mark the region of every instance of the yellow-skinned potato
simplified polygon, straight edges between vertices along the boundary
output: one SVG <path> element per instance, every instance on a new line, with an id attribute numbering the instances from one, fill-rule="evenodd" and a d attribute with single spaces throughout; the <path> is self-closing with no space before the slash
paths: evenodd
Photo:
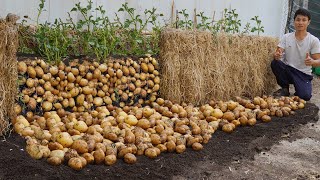
<path id="1" fill-rule="evenodd" d="M 192 144 L 192 149 L 196 151 L 202 150 L 203 148 L 202 144 L 201 144 L 197 142 Z"/>
<path id="2" fill-rule="evenodd" d="M 96 164 L 100 164 L 104 162 L 105 160 L 105 152 L 104 154 L 103 150 L 99 149 L 93 152 L 94 160 Z"/>
<path id="3" fill-rule="evenodd" d="M 88 153 L 85 153 L 81 155 L 82 157 L 86 159 L 87 163 L 88 164 L 92 164 L 94 161 L 94 156 L 92 154 Z"/>
<path id="4" fill-rule="evenodd" d="M 87 124 L 83 121 L 78 121 L 74 124 L 73 128 L 77 130 L 82 133 L 82 132 L 86 132 L 88 129 L 88 128 Z"/>
<path id="5" fill-rule="evenodd" d="M 88 146 L 87 142 L 81 139 L 77 139 L 79 140 L 75 140 L 72 145 L 71 148 L 76 150 L 79 154 L 87 153 L 88 151 Z"/>
<path id="6" fill-rule="evenodd" d="M 54 156 L 49 158 L 48 157 L 47 162 L 50 164 L 56 166 L 60 165 L 62 162 L 62 160 L 58 157 Z"/>
<path id="7" fill-rule="evenodd" d="M 137 159 L 135 155 L 131 153 L 127 153 L 124 157 L 124 161 L 129 164 L 133 164 L 136 163 Z"/>
<path id="8" fill-rule="evenodd" d="M 29 144 L 26 146 L 26 150 L 31 157 L 35 159 L 41 159 L 43 156 L 43 152 L 41 150 L 39 145 L 35 144 Z"/>
<path id="9" fill-rule="evenodd" d="M 69 133 L 65 132 L 60 132 L 57 137 L 57 142 L 59 143 L 64 147 L 69 147 L 71 146 L 73 142 L 72 138 Z"/>
<path id="10" fill-rule="evenodd" d="M 83 164 L 81 159 L 76 157 L 71 158 L 68 162 L 68 164 L 72 169 L 77 170 L 81 170 L 83 168 Z"/>
<path id="11" fill-rule="evenodd" d="M 186 150 L 186 146 L 182 144 L 181 144 L 177 146 L 176 147 L 176 152 L 180 154 L 181 153 L 182 153 Z"/>
<path id="12" fill-rule="evenodd" d="M 105 161 L 104 161 L 106 165 L 109 165 L 110 166 L 116 163 L 117 159 L 116 155 L 112 154 L 109 155 L 108 154 L 105 158 Z"/>

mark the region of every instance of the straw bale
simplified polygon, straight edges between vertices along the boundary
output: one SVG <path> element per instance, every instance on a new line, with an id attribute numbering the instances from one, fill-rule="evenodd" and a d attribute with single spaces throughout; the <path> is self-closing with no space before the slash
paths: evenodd
<path id="1" fill-rule="evenodd" d="M 12 118 L 16 117 L 15 116 L 13 108 L 17 92 L 17 64 L 16 53 L 18 45 L 18 35 L 17 28 L 15 24 L 16 19 L 12 14 L 7 16 L 7 21 L 0 19 L 0 136 L 4 135 L 9 129 L 9 126 Z"/>
<path id="2" fill-rule="evenodd" d="M 162 97 L 178 103 L 184 102 L 191 103 L 198 105 L 206 103 L 211 99 L 222 100 L 229 100 L 236 96 L 240 96 L 253 97 L 271 93 L 276 86 L 276 82 L 270 67 L 274 50 L 278 42 L 277 38 L 257 36 L 222 34 L 212 35 L 211 33 L 202 31 L 186 31 L 174 29 L 166 29 L 161 33 L 160 48 L 160 72 L 162 80 L 160 86 L 160 92 Z"/>

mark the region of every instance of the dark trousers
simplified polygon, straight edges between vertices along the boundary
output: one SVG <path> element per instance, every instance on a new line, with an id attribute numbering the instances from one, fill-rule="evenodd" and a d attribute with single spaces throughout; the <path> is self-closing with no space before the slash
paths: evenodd
<path id="1" fill-rule="evenodd" d="M 296 91 L 294 95 L 298 96 L 303 99 L 307 101 L 311 99 L 312 95 L 312 84 L 311 82 L 313 78 L 313 76 L 304 73 L 288 65 L 279 60 L 273 60 L 271 64 L 271 67 L 273 72 L 276 77 L 277 83 L 283 88 L 289 88 L 289 84 L 293 84 L 295 88 L 295 92 Z"/>

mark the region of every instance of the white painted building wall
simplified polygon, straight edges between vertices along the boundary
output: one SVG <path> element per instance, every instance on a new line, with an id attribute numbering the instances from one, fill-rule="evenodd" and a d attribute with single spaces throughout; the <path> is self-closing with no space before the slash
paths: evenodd
<path id="1" fill-rule="evenodd" d="M 164 14 L 163 20 L 166 22 L 170 22 L 170 18 L 172 15 L 172 5 L 174 9 L 174 13 L 178 10 L 187 9 L 188 14 L 193 18 L 195 7 L 197 12 L 203 11 L 206 16 L 211 17 L 215 14 L 215 20 L 219 20 L 221 18 L 223 9 L 226 8 L 236 9 L 243 26 L 248 22 L 250 22 L 250 18 L 257 16 L 261 19 L 265 32 L 263 35 L 269 36 L 280 37 L 284 34 L 284 25 L 286 21 L 287 4 L 288 0 L 92 0 L 95 6 L 103 5 L 106 12 L 110 19 L 114 19 L 116 15 L 114 15 L 124 2 L 128 2 L 129 7 L 132 7 L 136 9 L 143 18 L 144 16 L 144 9 L 150 9 L 153 7 L 157 8 L 157 12 Z M 27 14 L 31 19 L 36 20 L 37 18 L 39 0 L 0 0 L 0 17 L 4 17 L 9 13 L 14 13 L 22 17 Z M 88 0 L 46 0 L 45 9 L 40 18 L 40 22 L 46 22 L 44 21 L 52 22 L 57 18 L 64 20 L 69 17 L 68 16 L 67 12 L 69 12 L 75 3 L 81 2 L 84 6 Z M 77 20 L 81 18 L 81 14 L 72 14 L 72 19 Z M 119 18 L 123 19 L 127 16 L 123 15 Z M 92 13 L 95 17 L 98 14 Z M 36 23 L 34 22 L 29 22 L 30 23 Z"/>

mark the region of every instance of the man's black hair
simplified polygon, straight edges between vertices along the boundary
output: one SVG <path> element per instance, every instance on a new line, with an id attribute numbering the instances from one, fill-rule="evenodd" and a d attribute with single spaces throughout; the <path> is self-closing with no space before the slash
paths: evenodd
<path id="1" fill-rule="evenodd" d="M 311 21 L 311 15 L 309 11 L 303 8 L 299 8 L 295 13 L 294 18 L 295 20 L 298 15 L 307 16 L 309 21 L 310 19 Z"/>

